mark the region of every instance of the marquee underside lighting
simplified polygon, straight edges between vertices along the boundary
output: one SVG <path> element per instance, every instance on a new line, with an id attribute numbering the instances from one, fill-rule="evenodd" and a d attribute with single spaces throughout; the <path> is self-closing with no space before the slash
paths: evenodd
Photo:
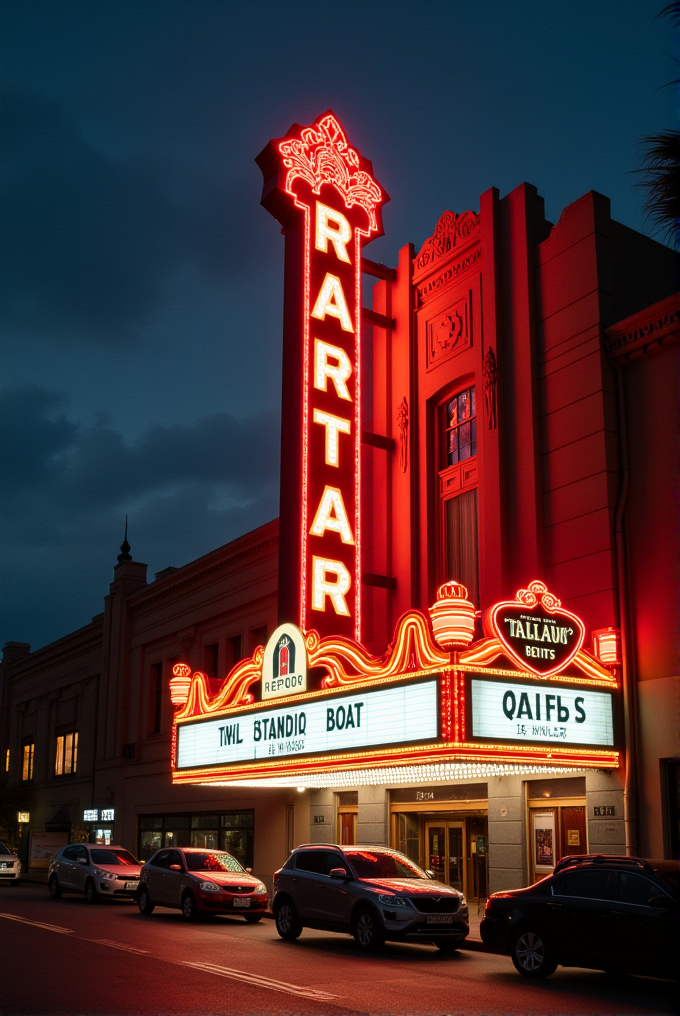
<path id="1" fill-rule="evenodd" d="M 427 764 L 394 768 L 383 768 L 322 773 L 310 773 L 287 777 L 210 783 L 214 786 L 235 787 L 284 788 L 305 787 L 309 789 L 386 785 L 393 786 L 415 783 L 426 784 L 468 779 L 487 779 L 494 776 L 517 775 L 521 776 L 577 773 L 584 770 L 572 767 L 496 764 L 453 763 L 449 764 Z"/>

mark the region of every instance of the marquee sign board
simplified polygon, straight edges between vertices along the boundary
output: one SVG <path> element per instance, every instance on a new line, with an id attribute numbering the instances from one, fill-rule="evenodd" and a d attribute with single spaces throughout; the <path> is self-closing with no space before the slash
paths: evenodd
<path id="1" fill-rule="evenodd" d="M 361 449 L 361 253 L 364 243 L 382 233 L 380 210 L 387 197 L 373 177 L 372 165 L 352 148 L 335 116 L 329 111 L 308 128 L 293 125 L 285 138 L 270 142 L 256 160 L 265 177 L 261 204 L 283 224 L 286 240 L 280 513 L 279 620 L 295 622 L 304 630 L 314 628 L 322 635 L 340 635 L 361 639 L 361 564 L 360 471 Z"/>
<path id="2" fill-rule="evenodd" d="M 303 701 L 296 705 L 276 706 L 251 710 L 232 715 L 182 724 L 178 731 L 176 770 L 230 765 L 235 763 L 299 756 L 338 754 L 377 746 L 435 742 L 439 736 L 438 681 L 433 678 L 394 686 L 365 690 L 345 695 L 335 695 Z"/>
<path id="3" fill-rule="evenodd" d="M 471 681 L 471 714 L 473 738 L 532 743 L 550 743 L 614 747 L 615 742 L 612 692 L 552 684 L 533 685 L 511 681 L 482 679 L 473 675 Z"/>

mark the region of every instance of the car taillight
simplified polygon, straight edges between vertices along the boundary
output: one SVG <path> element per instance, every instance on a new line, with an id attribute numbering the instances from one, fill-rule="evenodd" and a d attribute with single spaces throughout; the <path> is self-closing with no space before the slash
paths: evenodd
<path id="1" fill-rule="evenodd" d="M 279 872 L 275 872 L 273 876 L 273 884 L 275 888 L 278 885 L 279 877 Z"/>

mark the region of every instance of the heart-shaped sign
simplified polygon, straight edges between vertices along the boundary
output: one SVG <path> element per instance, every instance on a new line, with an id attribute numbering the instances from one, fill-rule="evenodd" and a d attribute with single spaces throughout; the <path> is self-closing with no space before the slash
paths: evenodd
<path id="1" fill-rule="evenodd" d="M 535 580 L 527 588 L 517 592 L 515 601 L 503 601 L 494 605 L 489 612 L 488 619 L 493 634 L 498 638 L 509 658 L 524 670 L 529 670 L 541 677 L 547 677 L 564 670 L 582 647 L 585 635 L 585 627 L 579 617 L 561 607 L 561 601 L 550 593 L 544 583 Z"/>

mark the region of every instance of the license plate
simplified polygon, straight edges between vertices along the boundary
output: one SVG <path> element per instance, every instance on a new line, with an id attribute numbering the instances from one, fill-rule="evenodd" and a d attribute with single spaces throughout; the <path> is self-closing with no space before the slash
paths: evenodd
<path id="1" fill-rule="evenodd" d="M 251 904 L 250 898 L 235 898 L 233 901 L 233 906 L 236 907 L 248 908 Z"/>
<path id="2" fill-rule="evenodd" d="M 124 886 L 125 890 L 135 890 L 139 887 L 139 882 L 125 882 Z"/>
<path id="3" fill-rule="evenodd" d="M 453 923 L 453 915 L 427 915 L 426 922 L 428 924 L 449 924 Z"/>

